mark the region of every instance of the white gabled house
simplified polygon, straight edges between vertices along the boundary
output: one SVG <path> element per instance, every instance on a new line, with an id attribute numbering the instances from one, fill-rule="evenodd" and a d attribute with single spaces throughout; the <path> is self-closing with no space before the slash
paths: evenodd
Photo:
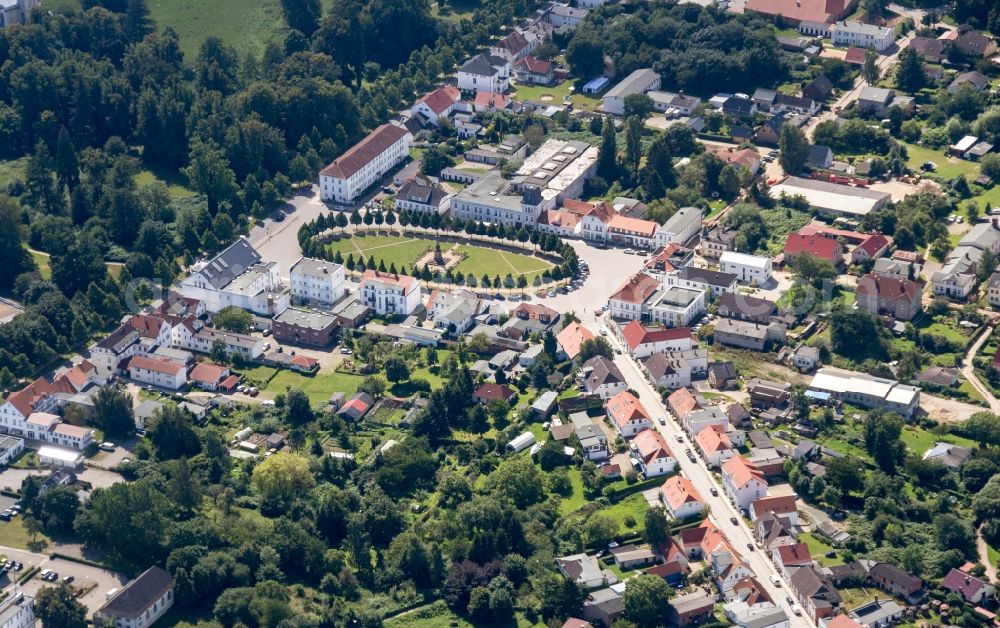
<path id="1" fill-rule="evenodd" d="M 630 445 L 634 451 L 639 462 L 640 469 L 645 479 L 671 473 L 677 468 L 677 462 L 668 445 L 662 435 L 654 429 L 646 429 L 637 434 Z"/>
<path id="2" fill-rule="evenodd" d="M 721 468 L 724 490 L 731 501 L 741 510 L 747 511 L 752 502 L 767 495 L 768 485 L 762 472 L 751 463 L 739 456 L 734 456 L 724 463 Z"/>
<path id="3" fill-rule="evenodd" d="M 391 315 L 407 316 L 413 313 L 421 304 L 422 297 L 420 283 L 413 277 L 398 274 L 384 273 L 374 270 L 366 270 L 361 279 L 358 300 L 380 316 Z"/>

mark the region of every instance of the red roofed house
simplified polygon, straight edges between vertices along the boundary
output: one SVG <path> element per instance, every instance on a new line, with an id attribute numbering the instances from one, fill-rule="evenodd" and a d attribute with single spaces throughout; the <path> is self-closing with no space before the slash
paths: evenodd
<path id="1" fill-rule="evenodd" d="M 865 60 L 866 53 L 866 49 L 858 47 L 849 47 L 845 53 L 844 60 L 847 63 L 855 65 L 863 65 Z"/>
<path id="2" fill-rule="evenodd" d="M 556 337 L 557 343 L 559 347 L 559 355 L 564 359 L 575 359 L 580 352 L 580 348 L 584 341 L 594 339 L 594 334 L 578 322 L 573 322 L 566 326 Z"/>
<path id="3" fill-rule="evenodd" d="M 851 259 L 852 263 L 860 264 L 874 260 L 885 255 L 892 244 L 892 239 L 885 236 L 880 233 L 876 233 L 869 236 L 858 245 L 851 253 Z"/>
<path id="4" fill-rule="evenodd" d="M 413 137 L 405 127 L 390 123 L 380 126 L 321 171 L 319 176 L 321 199 L 342 204 L 349 204 L 365 190 L 378 181 L 390 170 L 409 156 L 409 147 Z"/>
<path id="5" fill-rule="evenodd" d="M 867 311 L 876 316 L 886 314 L 900 320 L 910 320 L 921 311 L 921 290 L 919 284 L 911 280 L 897 277 L 872 274 L 864 275 L 858 282 L 856 296 L 858 307 Z"/>
<path id="6" fill-rule="evenodd" d="M 7 399 L 0 408 L 0 429 L 10 434 L 19 435 L 23 434 L 26 429 L 26 421 L 31 414 L 37 412 L 44 413 L 54 411 L 58 406 L 59 401 L 56 393 L 64 393 L 71 394 L 76 392 L 72 385 L 67 378 L 61 377 L 51 382 L 41 377 L 22 389 L 9 395 Z"/>
<path id="7" fill-rule="evenodd" d="M 684 551 L 673 537 L 669 537 L 655 549 L 661 563 L 646 570 L 646 574 L 659 576 L 671 583 L 675 583 L 690 572 L 689 562 Z"/>
<path id="8" fill-rule="evenodd" d="M 721 146 L 708 148 L 708 151 L 714 154 L 724 162 L 738 168 L 742 166 L 747 168 L 751 173 L 755 173 L 759 170 L 761 163 L 761 156 L 756 150 L 748 149 L 743 149 Z"/>
<path id="9" fill-rule="evenodd" d="M 716 425 L 711 425 L 699 431 L 695 437 L 696 444 L 707 462 L 710 468 L 716 468 L 737 454 L 733 449 L 733 445 L 722 426 Z"/>
<path id="10" fill-rule="evenodd" d="M 745 11 L 761 14 L 774 18 L 780 16 L 783 22 L 791 26 L 798 26 L 801 21 L 824 22 L 832 22 L 845 18 L 857 5 L 859 0 L 746 0 Z"/>
<path id="11" fill-rule="evenodd" d="M 171 390 L 177 390 L 183 387 L 187 380 L 187 367 L 159 357 L 140 355 L 136 355 L 129 360 L 127 369 L 130 378 L 135 381 Z"/>
<path id="12" fill-rule="evenodd" d="M 819 235 L 804 235 L 797 233 L 788 234 L 784 249 L 784 256 L 786 265 L 791 263 L 797 255 L 804 254 L 812 257 L 829 261 L 835 266 L 840 266 L 843 257 L 842 246 L 836 239 Z"/>
<path id="13" fill-rule="evenodd" d="M 363 418 L 371 408 L 374 403 L 373 398 L 367 393 L 363 392 L 359 392 L 346 402 L 337 410 L 337 414 L 348 418 L 352 420 L 357 421 Z"/>
<path id="14" fill-rule="evenodd" d="M 680 388 L 669 395 L 667 402 L 670 410 L 678 420 L 682 420 L 691 412 L 701 407 L 697 400 L 688 388 Z"/>
<path id="15" fill-rule="evenodd" d="M 133 315 L 125 324 L 139 333 L 140 337 L 155 341 L 156 346 L 170 346 L 172 326 L 164 319 L 156 316 L 141 314 Z"/>
<path id="16" fill-rule="evenodd" d="M 656 222 L 623 216 L 619 214 L 613 217 L 607 226 L 610 239 L 613 243 L 629 246 L 635 246 L 647 249 L 655 248 L 655 238 L 659 226 Z"/>
<path id="17" fill-rule="evenodd" d="M 646 429 L 637 434 L 631 444 L 632 449 L 636 452 L 636 456 L 639 461 L 640 470 L 645 478 L 649 478 L 667 474 L 676 470 L 677 462 L 665 440 L 659 432 L 653 429 Z"/>
<path id="18" fill-rule="evenodd" d="M 700 515 L 704 505 L 702 498 L 689 480 L 680 475 L 674 475 L 665 481 L 660 490 L 660 497 L 670 515 L 675 519 L 680 520 Z M 692 551 L 685 550 L 689 558 L 693 556 Z M 688 530 L 683 530 L 681 536 L 682 540 Z"/>
<path id="19" fill-rule="evenodd" d="M 969 604 L 980 604 L 986 599 L 995 596 L 995 587 L 987 581 L 953 567 L 941 583 L 943 587 L 961 596 Z"/>
<path id="20" fill-rule="evenodd" d="M 554 81 L 555 77 L 554 73 L 555 67 L 553 63 L 529 55 L 513 63 L 513 72 L 518 83 L 526 85 L 538 84 L 539 85 L 551 85 Z"/>
<path id="21" fill-rule="evenodd" d="M 773 607 L 773 600 L 763 587 L 760 582 L 753 577 L 748 577 L 740 580 L 734 585 L 731 595 L 744 602 L 747 606 L 749 610 L 763 609 Z"/>
<path id="22" fill-rule="evenodd" d="M 439 118 L 447 118 L 461 101 L 461 93 L 455 86 L 445 85 L 425 95 L 416 102 L 410 110 L 411 115 L 436 126 L 439 125 Z"/>
<path id="23" fill-rule="evenodd" d="M 839 614 L 832 618 L 832 619 L 821 621 L 821 625 L 825 628 L 866 628 L 864 626 L 846 614 Z"/>
<path id="24" fill-rule="evenodd" d="M 758 518 L 767 513 L 772 513 L 780 517 L 787 518 L 793 525 L 797 525 L 798 521 L 798 514 L 795 495 L 764 497 L 753 501 L 750 505 L 749 512 L 751 520 L 755 523 Z"/>
<path id="25" fill-rule="evenodd" d="M 642 359 L 656 353 L 687 350 L 694 348 L 697 344 L 688 327 L 668 328 L 646 327 L 636 320 L 632 320 L 620 330 L 622 338 L 630 349 L 631 354 L 638 359 Z"/>
<path id="26" fill-rule="evenodd" d="M 473 102 L 475 112 L 493 112 L 507 109 L 511 103 L 509 99 L 502 94 L 485 91 L 478 91 Z"/>
<path id="27" fill-rule="evenodd" d="M 98 369 L 89 361 L 85 359 L 66 370 L 62 375 L 69 384 L 73 387 L 76 392 L 80 392 L 87 388 L 92 383 L 103 383 L 103 379 L 99 381 Z"/>
<path id="28" fill-rule="evenodd" d="M 767 494 L 768 485 L 762 473 L 751 463 L 739 456 L 735 456 L 722 465 L 723 486 L 731 501 L 741 510 L 747 510 L 751 503 Z"/>
<path id="29" fill-rule="evenodd" d="M 639 320 L 642 316 L 643 304 L 659 290 L 662 286 L 660 281 L 644 273 L 640 272 L 630 278 L 609 297 L 608 304 L 608 314 L 616 320 Z"/>
<path id="30" fill-rule="evenodd" d="M 618 433 L 626 438 L 634 436 L 643 430 L 653 428 L 653 422 L 648 412 L 633 394 L 625 390 L 611 398 L 607 403 L 607 412 Z"/>
<path id="31" fill-rule="evenodd" d="M 188 378 L 196 385 L 204 390 L 214 391 L 219 389 L 223 383 L 231 377 L 231 373 L 228 367 L 218 365 L 208 362 L 203 362 L 196 365 L 191 371 Z"/>
<path id="32" fill-rule="evenodd" d="M 421 305 L 422 298 L 420 283 L 413 277 L 389 273 L 383 273 L 376 270 L 366 270 L 361 279 L 358 300 L 369 307 L 377 314 L 382 316 L 389 315 L 408 316 Z"/>
<path id="33" fill-rule="evenodd" d="M 473 400 L 482 404 L 486 404 L 495 399 L 501 399 L 509 403 L 515 398 L 517 393 L 509 387 L 492 383 L 483 383 L 473 392 Z"/>
<path id="34" fill-rule="evenodd" d="M 786 579 L 790 578 L 792 573 L 799 568 L 809 566 L 813 563 L 809 549 L 805 543 L 796 543 L 798 544 L 780 545 L 772 550 L 772 559 L 775 565 L 782 573 Z"/>
<path id="35" fill-rule="evenodd" d="M 610 222 L 618 213 L 610 203 L 604 201 L 592 203 L 571 199 L 564 199 L 562 213 L 571 214 L 576 217 L 576 224 L 573 235 L 589 240 L 605 241 L 608 237 L 608 230 Z"/>

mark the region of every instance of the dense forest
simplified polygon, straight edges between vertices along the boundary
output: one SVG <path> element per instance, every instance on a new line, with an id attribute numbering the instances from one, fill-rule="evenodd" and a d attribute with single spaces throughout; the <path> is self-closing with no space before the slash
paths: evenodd
<path id="1" fill-rule="evenodd" d="M 527 8 L 524 0 L 485 2 L 470 21 L 448 22 L 432 18 L 427 0 L 341 0 L 324 16 L 318 0 L 282 3 L 290 29 L 283 42 L 271 41 L 262 56 L 240 56 L 218 38 L 207 38 L 195 59 L 184 59 L 176 33 L 151 22 L 145 0 L 87 0 L 82 11 L 33 13 L 31 24 L 0 30 L 0 160 L 28 156 L 25 175 L 0 192 L 0 267 L 0 290 L 24 302 L 28 311 L 0 332 L 0 385 L 29 374 L 122 315 L 124 287 L 135 278 L 153 278 L 169 286 L 185 264 L 228 243 L 254 219 L 275 210 L 298 182 L 311 180 L 319 168 L 418 96 Z M 135 176 L 145 169 L 181 176 L 200 196 L 174 200 L 163 182 L 139 186 Z M 43 279 L 26 247 L 50 255 L 51 278 Z M 125 265 L 118 278 L 109 277 L 104 261 Z"/>

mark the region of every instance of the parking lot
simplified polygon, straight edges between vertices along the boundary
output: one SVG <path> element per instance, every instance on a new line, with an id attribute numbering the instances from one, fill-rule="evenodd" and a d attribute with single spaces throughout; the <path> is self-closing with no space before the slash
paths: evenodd
<path id="1" fill-rule="evenodd" d="M 43 560 L 39 565 L 43 571 L 47 569 L 58 573 L 58 579 L 54 582 L 46 582 L 38 574 L 21 587 L 26 595 L 34 596 L 41 588 L 58 584 L 64 577 L 72 576 L 74 580 L 70 583 L 74 590 L 83 590 L 78 600 L 88 608 L 88 618 L 105 603 L 108 591 L 123 586 L 127 581 L 122 575 L 106 570 L 57 558 Z M 29 564 L 25 562 L 25 570 Z"/>

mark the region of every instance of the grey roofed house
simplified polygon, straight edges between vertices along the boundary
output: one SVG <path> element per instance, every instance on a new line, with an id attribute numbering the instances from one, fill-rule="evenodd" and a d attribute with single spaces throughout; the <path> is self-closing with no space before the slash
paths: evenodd
<path id="1" fill-rule="evenodd" d="M 821 145 L 812 145 L 809 149 L 806 165 L 811 168 L 816 169 L 825 168 L 829 167 L 833 160 L 833 152 L 830 147 Z"/>
<path id="2" fill-rule="evenodd" d="M 951 93 L 955 93 L 965 86 L 967 86 L 975 92 L 980 92 L 990 84 L 990 78 L 977 71 L 970 71 L 959 74 L 948 86 L 947 90 Z"/>
<path id="3" fill-rule="evenodd" d="M 830 96 L 833 90 L 833 84 L 825 74 L 821 74 L 811 82 L 803 88 L 803 95 L 817 101 L 824 100 Z"/>
<path id="4" fill-rule="evenodd" d="M 588 390 L 594 390 L 602 385 L 609 384 L 617 384 L 625 381 L 623 375 L 614 362 L 602 356 L 595 356 L 582 365 L 581 372 L 586 373 L 585 380 Z"/>
<path id="5" fill-rule="evenodd" d="M 96 343 L 96 347 L 110 350 L 117 354 L 122 352 L 126 348 L 135 342 L 139 338 L 139 334 L 137 330 L 128 325 L 122 325 Z"/>
<path id="6" fill-rule="evenodd" d="M 708 376 L 718 382 L 730 382 L 736 379 L 738 375 L 736 368 L 733 362 L 729 361 L 722 361 L 720 362 L 715 362 L 708 366 Z"/>
<path id="7" fill-rule="evenodd" d="M 869 86 L 864 86 L 861 91 L 859 96 L 859 100 L 887 105 L 892 100 L 894 93 L 892 90 L 888 89 Z"/>
<path id="8" fill-rule="evenodd" d="M 992 223 L 988 222 L 982 222 L 975 225 L 963 236 L 959 243 L 959 247 L 966 246 L 974 247 L 984 251 L 988 249 L 995 250 L 1000 237 L 1000 229 L 994 227 Z"/>
<path id="9" fill-rule="evenodd" d="M 787 622 L 787 615 L 785 611 L 779 607 L 771 606 L 771 607 L 751 609 L 747 608 L 745 612 L 739 610 L 734 616 L 735 623 L 742 628 L 766 628 Z M 743 602 L 738 603 L 747 606 Z"/>
<path id="10" fill-rule="evenodd" d="M 720 295 L 719 306 L 719 315 L 725 317 L 767 323 L 777 306 L 771 301 L 736 292 L 728 292 Z"/>
<path id="11" fill-rule="evenodd" d="M 766 432 L 759 430 L 752 430 L 747 435 L 747 437 L 755 448 L 765 449 L 773 447 L 773 442 Z"/>
<path id="12" fill-rule="evenodd" d="M 439 207 L 448 193 L 441 187 L 426 177 L 419 175 L 407 181 L 397 192 L 396 199 L 401 198 L 410 202 L 435 208 Z"/>
<path id="13" fill-rule="evenodd" d="M 840 595 L 828 578 L 813 566 L 798 569 L 791 575 L 790 582 L 793 589 L 803 598 L 824 598 L 832 604 L 839 604 L 841 600 Z"/>
<path id="14" fill-rule="evenodd" d="M 500 72 L 500 67 L 506 65 L 506 60 L 482 53 L 473 57 L 464 63 L 460 68 L 460 72 L 479 76 L 492 77 Z"/>
<path id="15" fill-rule="evenodd" d="M 260 254 L 252 247 L 247 239 L 242 236 L 207 263 L 199 270 L 205 278 L 215 289 L 222 289 L 261 260 Z"/>
<path id="16" fill-rule="evenodd" d="M 607 581 L 607 575 L 602 568 L 596 557 L 583 553 L 561 557 L 556 559 L 557 564 L 562 572 L 576 583 L 583 584 L 598 582 L 598 586 L 603 581 Z M 587 586 L 595 586 L 591 584 Z"/>
<path id="17" fill-rule="evenodd" d="M 707 124 L 703 118 L 699 116 L 695 116 L 688 119 L 684 124 L 689 127 L 697 133 L 704 131 L 707 126 Z"/>
<path id="18" fill-rule="evenodd" d="M 935 460 L 940 462 L 945 466 L 954 469 L 960 468 L 968 459 L 972 453 L 972 449 L 948 443 L 941 442 L 937 442 L 933 447 L 923 454 L 923 460 Z"/>
<path id="19" fill-rule="evenodd" d="M 752 100 L 759 105 L 770 107 L 775 101 L 778 94 L 776 90 L 768 88 L 757 88 L 752 96 Z"/>
<path id="20" fill-rule="evenodd" d="M 905 608 L 892 599 L 877 599 L 868 602 L 854 609 L 848 611 L 848 616 L 854 619 L 866 627 L 875 628 L 894 624 L 904 614 Z"/>
<path id="21" fill-rule="evenodd" d="M 815 106 L 815 101 L 810 98 L 778 93 L 775 99 L 775 104 L 781 106 L 797 109 L 813 110 Z"/>
<path id="22" fill-rule="evenodd" d="M 715 333 L 723 333 L 750 338 L 759 339 L 766 339 L 768 332 L 768 326 L 748 321 L 743 321 L 726 318 L 720 318 L 715 323 Z"/>
<path id="23" fill-rule="evenodd" d="M 750 117 L 754 111 L 754 101 L 748 98 L 733 96 L 725 101 L 722 108 L 724 113 L 727 115 L 739 117 Z"/>
<path id="24" fill-rule="evenodd" d="M 127 620 L 135 620 L 139 617 L 173 588 L 173 579 L 168 572 L 157 566 L 153 566 L 127 584 L 95 613 L 95 618 L 119 618 Z"/>
<path id="25" fill-rule="evenodd" d="M 691 228 L 694 224 L 701 225 L 704 214 L 700 208 L 690 207 L 682 207 L 676 211 L 673 215 L 664 222 L 659 231 L 662 233 L 677 234 L 683 233 Z"/>
<path id="26" fill-rule="evenodd" d="M 164 404 L 160 402 L 152 400 L 146 400 L 133 409 L 133 415 L 137 425 L 144 426 L 146 422 L 156 411 L 163 408 Z"/>
<path id="27" fill-rule="evenodd" d="M 678 274 L 678 278 L 688 281 L 707 284 L 714 287 L 725 288 L 730 286 L 737 281 L 737 276 L 733 274 L 702 268 L 691 266 L 687 266 L 680 270 Z"/>
<path id="28" fill-rule="evenodd" d="M 558 392 L 549 390 L 541 394 L 531 405 L 531 410 L 537 414 L 539 414 L 547 416 L 552 410 L 558 398 Z"/>
<path id="29" fill-rule="evenodd" d="M 958 380 L 959 370 L 954 368 L 935 366 L 931 366 L 926 369 L 917 376 L 917 379 L 920 383 L 943 387 L 947 387 L 957 384 Z"/>
<path id="30" fill-rule="evenodd" d="M 641 92 L 643 88 L 654 80 L 654 76 L 658 78 L 659 74 L 649 68 L 645 68 L 634 71 L 605 94 L 605 98 L 623 97 Z"/>

